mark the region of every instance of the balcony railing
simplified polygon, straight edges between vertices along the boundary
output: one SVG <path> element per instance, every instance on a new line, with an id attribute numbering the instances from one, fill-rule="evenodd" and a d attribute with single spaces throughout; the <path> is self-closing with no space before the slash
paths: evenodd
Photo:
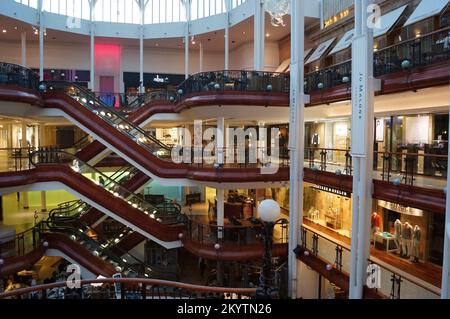
<path id="1" fill-rule="evenodd" d="M 223 71 L 205 72 L 192 75 L 181 84 L 178 88 L 178 93 L 183 97 L 192 93 L 211 92 L 231 92 L 235 91 L 244 92 L 263 92 L 288 93 L 290 88 L 290 78 L 289 74 L 281 73 L 258 71 L 232 70 L 227 70 Z"/>
<path id="2" fill-rule="evenodd" d="M 434 289 L 425 283 L 421 283 L 419 279 L 405 273 L 401 274 L 387 265 L 383 265 L 374 258 L 370 256 L 369 264 L 376 265 L 374 272 L 374 286 L 379 288 L 373 288 L 377 292 L 392 299 L 427 298 L 439 298 L 439 293 Z M 308 253 L 321 259 L 328 263 L 331 269 L 333 268 L 346 274 L 350 274 L 350 250 L 348 246 L 328 236 L 325 236 L 307 227 L 302 226 L 300 230 L 301 238 L 301 247 L 305 249 Z"/>
<path id="3" fill-rule="evenodd" d="M 216 220 L 211 220 L 209 224 L 201 221 L 190 218 L 186 218 L 186 235 L 189 240 L 205 245 L 224 244 L 243 246 L 250 244 L 263 244 L 263 239 L 261 233 L 261 225 L 253 223 L 251 220 L 242 220 L 234 219 L 224 226 L 218 226 Z M 275 244 L 280 243 L 287 243 L 288 241 L 289 226 L 286 219 L 286 222 L 276 226 L 274 232 L 274 237 L 273 241 Z"/>
<path id="4" fill-rule="evenodd" d="M 3 84 L 10 85 L 14 85 L 26 88 L 31 89 L 37 90 L 39 86 L 39 78 L 37 74 L 32 70 L 15 64 L 0 62 L 0 85 Z"/>
<path id="5" fill-rule="evenodd" d="M 375 151 L 373 168 L 374 172 L 374 178 L 399 184 L 415 185 L 436 188 L 444 188 L 447 177 L 448 154 L 430 154 L 419 152 L 415 153 L 401 152 L 381 152 Z M 338 174 L 352 175 L 352 164 L 351 149 L 305 148 L 305 166 L 315 171 L 326 171 Z"/>
<path id="6" fill-rule="evenodd" d="M 448 27 L 419 37 L 414 39 L 404 41 L 375 52 L 374 53 L 374 76 L 378 77 L 387 74 L 402 71 L 402 70 L 411 71 L 417 67 L 421 67 L 450 59 L 450 28 Z M 352 62 L 350 60 L 310 73 L 305 76 L 305 92 L 309 93 L 328 89 L 343 84 L 348 84 L 350 93 L 351 81 L 351 74 Z"/>
<path id="7" fill-rule="evenodd" d="M 23 288 L 10 291 L 0 294 L 0 299 L 252 299 L 256 292 L 256 288 L 233 288 L 201 286 L 171 281 L 153 279 L 135 278 L 101 278 L 103 279 L 83 280 L 80 281 L 80 289 L 69 289 L 65 281 Z"/>

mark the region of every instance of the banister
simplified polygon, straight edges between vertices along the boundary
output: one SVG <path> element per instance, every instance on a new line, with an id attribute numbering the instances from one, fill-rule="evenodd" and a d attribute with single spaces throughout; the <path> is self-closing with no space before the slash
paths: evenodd
<path id="1" fill-rule="evenodd" d="M 101 279 L 80 280 L 80 285 L 99 284 L 126 284 L 152 286 L 164 286 L 202 293 L 225 294 L 252 295 L 256 293 L 256 288 L 235 288 L 217 287 L 203 286 L 171 281 L 154 279 L 136 278 L 105 278 Z M 3 299 L 15 296 L 19 296 L 33 292 L 41 291 L 55 288 L 66 287 L 68 283 L 64 282 L 59 282 L 28 287 L 6 292 L 0 294 L 0 299 Z"/>

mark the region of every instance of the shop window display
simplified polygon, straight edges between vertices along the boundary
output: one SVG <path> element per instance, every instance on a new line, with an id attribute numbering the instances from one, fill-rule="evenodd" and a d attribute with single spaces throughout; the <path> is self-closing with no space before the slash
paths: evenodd
<path id="1" fill-rule="evenodd" d="M 348 193 L 328 187 L 305 183 L 304 194 L 304 204 L 305 218 L 309 220 L 319 228 L 324 227 L 340 235 L 350 238 L 351 236 L 351 199 Z"/>
<path id="2" fill-rule="evenodd" d="M 375 249 L 382 250 L 414 263 L 425 262 L 430 262 L 438 264 L 442 263 L 442 259 L 439 255 L 443 241 L 443 236 L 440 236 L 438 229 L 434 229 L 434 221 L 436 214 L 405 206 L 389 202 L 379 200 L 374 202 L 377 210 L 372 214 L 371 222 L 372 230 L 372 243 Z"/>

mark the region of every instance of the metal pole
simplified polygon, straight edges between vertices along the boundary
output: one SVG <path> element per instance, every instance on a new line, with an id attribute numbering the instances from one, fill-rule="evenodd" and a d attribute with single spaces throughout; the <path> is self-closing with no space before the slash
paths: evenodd
<path id="1" fill-rule="evenodd" d="M 289 281 L 288 288 L 290 298 L 296 298 L 298 282 L 297 273 L 297 268 L 298 262 L 293 250 L 300 244 L 298 231 L 300 231 L 303 219 L 303 195 L 304 145 L 304 109 L 305 103 L 308 97 L 304 94 L 304 35 L 305 31 L 304 20 L 304 1 L 291 0 L 291 60 L 290 85 L 290 113 L 289 136 L 289 144 L 291 165 L 290 166 L 290 201 L 291 213 L 289 217 L 290 226 L 288 267 L 289 269 Z"/>

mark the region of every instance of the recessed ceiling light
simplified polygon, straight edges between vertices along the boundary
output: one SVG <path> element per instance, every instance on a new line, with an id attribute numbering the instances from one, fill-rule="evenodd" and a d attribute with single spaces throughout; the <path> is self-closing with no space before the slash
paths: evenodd
<path id="1" fill-rule="evenodd" d="M 3 28 L 2 33 L 7 33 L 7 31 L 8 30 L 4 29 Z"/>
<path id="2" fill-rule="evenodd" d="M 270 37 L 270 34 L 268 33 L 266 33 L 266 37 Z"/>

